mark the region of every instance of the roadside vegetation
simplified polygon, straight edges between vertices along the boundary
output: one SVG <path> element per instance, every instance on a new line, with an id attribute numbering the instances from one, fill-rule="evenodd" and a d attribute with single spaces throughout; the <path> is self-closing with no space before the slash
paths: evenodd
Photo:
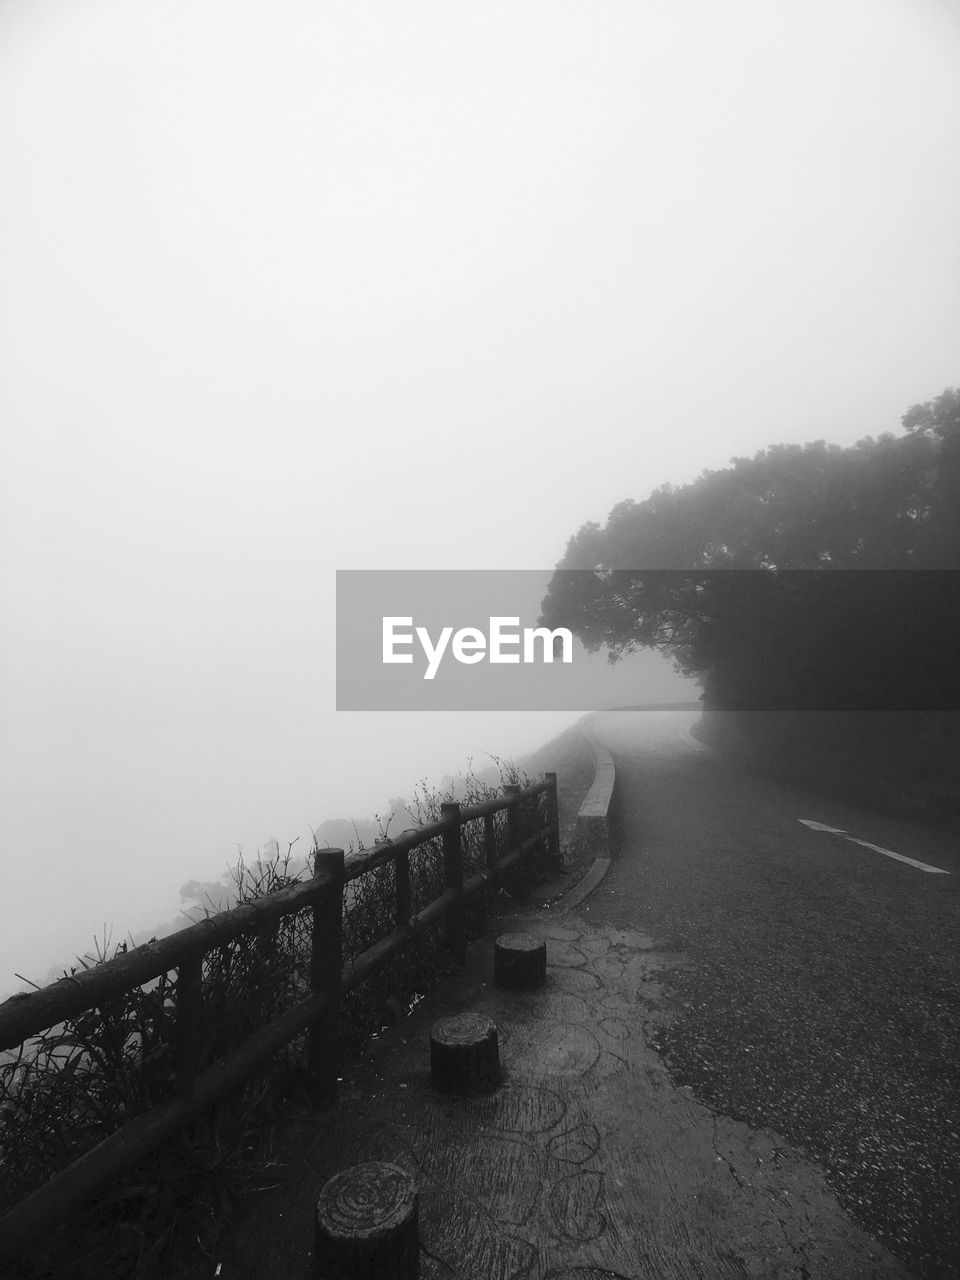
<path id="1" fill-rule="evenodd" d="M 305 1098 L 305 1036 L 279 1053 L 268 1069 L 118 1183 L 92 1207 L 50 1235 L 21 1265 L 22 1279 L 90 1280 L 107 1276 L 135 1280 L 211 1275 L 217 1239 L 247 1185 L 270 1170 L 271 1134 L 281 1108 L 292 1098 Z M 0 1203 L 11 1206 L 135 1116 L 175 1096 L 177 1088 L 176 977 L 172 973 L 31 1039 L 0 1062 Z M 204 1069 L 309 992 L 310 918 L 308 909 L 209 951 L 202 966 L 203 1018 L 197 1072 Z M 340 1025 L 341 1060 L 347 1062 L 386 1026 L 404 1016 L 448 971 L 452 962 L 439 925 L 422 935 L 389 966 L 343 998 Z M 344 902 L 343 939 L 345 964 L 394 929 L 394 868 L 389 863 L 349 883 Z M 232 905 L 242 905 L 308 877 L 313 859 L 295 856 L 291 845 L 286 853 L 234 867 Z M 437 821 L 444 801 L 477 804 L 498 794 L 500 786 L 469 773 L 438 790 L 421 783 L 407 809 L 419 825 Z M 417 848 L 410 858 L 414 912 L 436 897 L 443 885 L 442 849 L 437 839 Z M 474 936 L 482 929 L 494 893 L 522 894 L 541 872 L 534 858 L 503 883 L 469 899 L 468 927 Z M 483 823 L 470 823 L 462 829 L 466 875 L 484 867 Z M 514 766 L 496 760 L 500 783 L 530 784 L 528 776 Z M 123 943 L 108 955 L 106 947 L 68 971 L 103 963 L 128 947 Z M 381 841 L 396 836 L 390 814 L 378 823 Z M 506 815 L 495 815 L 495 830 L 505 852 Z M 348 853 L 365 847 L 359 838 Z"/>

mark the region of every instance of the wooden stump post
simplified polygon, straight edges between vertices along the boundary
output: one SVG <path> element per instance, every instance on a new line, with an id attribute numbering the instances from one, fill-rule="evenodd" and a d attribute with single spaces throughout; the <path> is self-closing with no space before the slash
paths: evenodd
<path id="1" fill-rule="evenodd" d="M 495 942 L 494 957 L 494 975 L 495 985 L 501 988 L 516 990 L 531 990 L 544 987 L 546 978 L 546 943 L 530 934 L 520 933 L 509 933 L 500 936 Z"/>
<path id="2" fill-rule="evenodd" d="M 465 1013 L 440 1019 L 433 1024 L 430 1035 L 431 1069 L 432 1085 L 439 1091 L 466 1094 L 492 1092 L 500 1083 L 500 1066 L 497 1028 L 491 1019 L 477 1014 Z"/>
<path id="3" fill-rule="evenodd" d="M 343 849 L 325 849 L 314 852 L 314 874 L 318 876 L 326 872 L 333 875 L 333 884 L 322 891 L 313 908 L 311 967 L 311 990 L 313 994 L 324 994 L 327 998 L 327 1009 L 310 1027 L 308 1042 L 308 1091 L 312 1104 L 319 1108 L 335 1105 L 338 1097 L 338 1071 L 339 1011 L 342 964 L 342 912 L 345 865 L 345 855 Z"/>
<path id="4" fill-rule="evenodd" d="M 334 1176 L 323 1187 L 316 1206 L 314 1248 L 314 1274 L 317 1280 L 415 1280 L 419 1273 L 418 1196 L 414 1182 L 398 1165 L 385 1162 L 368 1162 L 351 1167 Z"/>

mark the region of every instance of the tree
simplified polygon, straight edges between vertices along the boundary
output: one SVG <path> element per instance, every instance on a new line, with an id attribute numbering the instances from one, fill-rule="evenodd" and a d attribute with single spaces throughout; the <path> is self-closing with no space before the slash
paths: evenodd
<path id="1" fill-rule="evenodd" d="M 702 680 L 707 701 L 719 707 L 852 708 L 960 706 L 956 655 L 960 647 L 960 393 L 950 389 L 934 401 L 913 407 L 903 418 L 904 435 L 867 438 L 847 449 L 824 443 L 775 446 L 680 488 L 663 486 L 641 502 L 626 501 L 613 508 L 604 527 L 587 523 L 570 541 L 542 603 L 542 625 L 569 627 L 590 650 L 606 647 L 612 659 L 638 647 L 656 647 L 671 656 L 679 670 Z"/>

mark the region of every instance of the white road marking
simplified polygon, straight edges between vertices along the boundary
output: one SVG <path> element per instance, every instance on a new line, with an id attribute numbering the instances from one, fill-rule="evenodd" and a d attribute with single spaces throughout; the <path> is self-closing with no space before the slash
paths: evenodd
<path id="1" fill-rule="evenodd" d="M 835 828 L 812 820 L 797 819 L 803 824 L 814 830 L 830 832 L 844 835 L 847 833 L 842 829 Z"/>
<path id="2" fill-rule="evenodd" d="M 928 873 L 947 875 L 951 874 L 950 872 L 910 858 L 880 846 L 847 835 L 847 839 L 857 844 L 917 868 Z"/>
<path id="3" fill-rule="evenodd" d="M 951 875 L 948 871 L 905 856 L 896 852 L 849 835 L 845 830 L 837 828 L 811 820 L 797 819 L 804 825 L 813 830 L 842 835 L 848 840 L 861 846 L 916 868 L 927 873 L 945 875 Z"/>

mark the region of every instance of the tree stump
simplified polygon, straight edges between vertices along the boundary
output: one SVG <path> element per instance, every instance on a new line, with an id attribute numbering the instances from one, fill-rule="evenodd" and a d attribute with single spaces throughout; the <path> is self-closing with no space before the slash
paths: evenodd
<path id="1" fill-rule="evenodd" d="M 321 1280 L 416 1280 L 419 1271 L 418 1195 L 414 1183 L 402 1168 L 392 1163 L 370 1162 L 356 1165 L 334 1176 L 323 1187 L 316 1207 L 314 1261 L 314 1275 Z"/>
<path id="2" fill-rule="evenodd" d="M 439 1091 L 461 1093 L 492 1092 L 500 1082 L 500 1067 L 497 1027 L 491 1020 L 481 1015 L 467 1013 L 443 1018 L 433 1024 L 430 1037 L 432 1085 Z"/>
<path id="3" fill-rule="evenodd" d="M 546 980 L 546 943 L 532 935 L 523 933 L 507 933 L 496 939 L 494 954 L 494 980 L 497 987 L 515 990 L 529 990 L 542 988 Z"/>

